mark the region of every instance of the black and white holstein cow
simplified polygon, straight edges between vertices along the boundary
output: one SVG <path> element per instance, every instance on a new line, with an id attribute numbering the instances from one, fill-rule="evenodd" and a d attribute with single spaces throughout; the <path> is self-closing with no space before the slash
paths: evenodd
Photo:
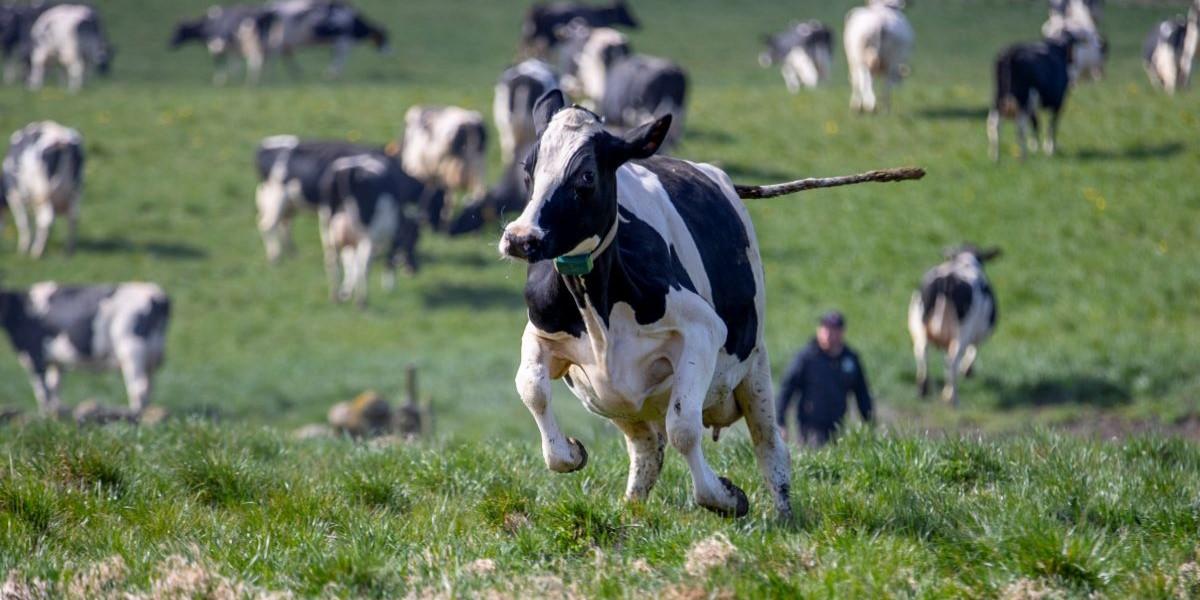
<path id="1" fill-rule="evenodd" d="M 874 112 L 877 108 L 873 77 L 878 75 L 883 78 L 882 106 L 886 109 L 890 108 L 891 89 L 900 83 L 909 72 L 908 60 L 914 46 L 915 34 L 903 11 L 906 5 L 906 0 L 869 0 L 868 5 L 851 9 L 845 19 L 843 42 L 846 55 L 852 92 L 850 104 L 853 111 Z"/>
<path id="2" fill-rule="evenodd" d="M 1057 39 L 1070 35 L 1075 41 L 1072 60 L 1071 75 L 1072 81 L 1098 81 L 1103 78 L 1104 65 L 1108 49 L 1106 40 L 1100 32 L 1098 26 L 1102 4 L 1100 0 L 1052 0 L 1050 4 L 1050 15 L 1042 28 L 1043 39 Z"/>
<path id="3" fill-rule="evenodd" d="M 458 203 L 453 198 L 463 193 L 466 197 L 461 203 L 465 205 L 483 196 L 486 188 L 486 128 L 482 115 L 478 112 L 452 106 L 418 106 L 410 107 L 405 116 L 405 128 L 400 150 L 401 161 L 404 171 L 430 188 L 444 191 L 450 196 L 439 215 L 431 211 L 428 218 L 432 227 L 437 230 L 447 221 Z M 422 201 L 423 208 L 434 204 Z"/>
<path id="4" fill-rule="evenodd" d="M 103 76 L 109 72 L 114 49 L 106 38 L 98 12 L 90 6 L 78 4 L 60 4 L 47 9 L 35 21 L 30 32 L 31 40 L 29 86 L 33 90 L 42 88 L 47 67 L 56 63 L 64 68 L 68 77 L 68 89 L 74 93 L 82 88 L 87 70 L 94 69 Z"/>
<path id="5" fill-rule="evenodd" d="M 241 5 L 229 6 L 213 6 L 200 18 L 179 22 L 170 43 L 173 50 L 189 42 L 203 43 L 215 63 L 214 84 L 224 85 L 236 67 L 236 60 L 239 56 L 244 61 L 247 83 L 257 83 L 260 78 L 265 55 L 264 40 L 257 21 L 262 14 L 262 8 Z"/>
<path id="6" fill-rule="evenodd" d="M 579 106 L 567 107 L 562 93 L 556 89 L 538 101 L 534 113 L 539 139 L 524 165 L 531 195 L 521 216 L 506 226 L 499 247 L 500 254 L 528 262 L 525 292 L 528 320 L 523 336 L 515 387 L 539 427 L 545 463 L 551 470 L 564 473 L 581 469 L 588 460 L 583 444 L 561 432 L 550 406 L 552 380 L 560 378 L 591 412 L 609 418 L 626 436 L 630 465 L 625 497 L 633 501 L 645 499 L 659 476 L 667 441 L 687 459 L 697 504 L 725 515 L 742 516 L 749 510 L 746 495 L 729 480 L 716 475 L 704 458 L 701 445 L 705 428 L 712 427 L 714 436 L 744 416 L 758 462 L 780 516 L 789 516 L 790 454 L 775 427 L 770 366 L 764 338 L 765 291 L 762 264 L 752 222 L 741 198 L 766 198 L 829 185 L 920 177 L 924 171 L 910 170 L 907 175 L 875 173 L 818 185 L 806 180 L 770 186 L 735 186 L 724 172 L 711 165 L 655 156 L 668 134 L 672 117 L 668 114 L 619 136 L 604 130 L 601 117 Z"/>
<path id="7" fill-rule="evenodd" d="M 977 355 L 979 345 L 988 339 L 994 330 L 997 319 L 997 301 L 983 269 L 984 264 L 1000 255 L 1000 250 L 996 248 L 981 250 L 969 244 L 946 252 L 946 261 L 925 273 L 919 290 L 913 294 L 909 307 L 908 322 L 916 363 L 918 387 L 922 396 L 928 395 L 927 351 L 930 344 L 946 351 L 946 380 L 942 399 L 958 406 L 957 382 L 960 375 L 969 375 Z"/>
<path id="8" fill-rule="evenodd" d="M 1153 85 L 1171 95 L 1189 84 L 1192 66 L 1200 40 L 1200 0 L 1194 0 L 1186 17 L 1167 20 L 1157 24 L 1147 37 L 1144 47 L 1144 65 L 1148 76 Z"/>
<path id="9" fill-rule="evenodd" d="M 294 58 L 295 51 L 305 47 L 327 45 L 332 47 L 333 57 L 328 72 L 329 76 L 336 77 L 341 74 L 352 46 L 357 42 L 370 41 L 381 53 L 388 50 L 388 36 L 385 29 L 368 20 L 355 8 L 338 0 L 278 0 L 268 4 L 259 18 L 259 28 L 264 31 L 269 55 L 282 55 L 294 75 L 300 72 Z"/>
<path id="10" fill-rule="evenodd" d="M 1030 44 L 1016 44 L 1001 52 L 995 60 L 995 91 L 993 104 L 987 118 L 987 127 L 990 157 L 994 160 L 999 160 L 1000 124 L 1002 118 L 1015 119 L 1018 143 L 1022 159 L 1026 156 L 1027 149 L 1037 150 L 1039 131 L 1037 112 L 1040 107 L 1050 111 L 1050 120 L 1042 148 L 1048 156 L 1055 152 L 1059 118 L 1072 80 L 1072 67 L 1076 50 L 1080 44 L 1091 44 L 1089 40 L 1079 41 L 1068 31 L 1057 37 Z M 1033 137 L 1027 144 L 1026 131 L 1032 125 Z"/>
<path id="11" fill-rule="evenodd" d="M 30 4 L 8 4 L 0 5 L 0 50 L 3 54 L 4 69 L 3 78 L 7 85 L 18 81 L 25 82 L 28 76 L 32 45 L 32 27 L 37 18 L 52 5 L 40 2 Z"/>
<path id="12" fill-rule="evenodd" d="M 672 115 L 672 128 L 668 137 L 668 143 L 675 142 L 682 136 L 686 111 L 687 75 L 679 65 L 666 59 L 633 53 L 625 36 L 613 29 L 599 28 L 592 31 L 578 59 L 578 77 L 582 92 L 594 105 L 598 113 L 604 117 L 606 124 L 619 128 L 627 128 L 667 114 Z"/>
<path id="13" fill-rule="evenodd" d="M 12 134 L 8 152 L 3 162 L 2 194 L 14 218 L 18 234 L 18 252 L 37 258 L 41 257 L 47 244 L 52 226 L 57 216 L 64 215 L 68 218 L 67 254 L 71 254 L 75 248 L 83 182 L 84 156 L 82 138 L 77 131 L 51 121 L 43 121 L 30 124 Z M 32 232 L 30 221 L 31 215 L 33 220 Z"/>
<path id="14" fill-rule="evenodd" d="M 150 401 L 153 374 L 163 363 L 166 334 L 170 310 L 169 298 L 158 285 L 147 283 L 126 283 L 115 285 L 69 286 L 44 281 L 24 290 L 0 289 L 0 322 L 30 378 L 39 409 L 45 414 L 56 415 L 61 408 L 59 389 L 61 369 L 76 367 L 120 370 L 124 379 L 132 417 L 138 417 Z"/>
<path id="15" fill-rule="evenodd" d="M 832 29 L 819 21 L 794 22 L 786 31 L 776 34 L 763 37 L 768 49 L 759 55 L 759 64 L 765 68 L 778 64 L 788 90 L 792 94 L 798 93 L 802 87 L 811 89 L 828 80 L 831 68 L 833 36 Z"/>
<path id="16" fill-rule="evenodd" d="M 511 164 L 518 152 L 529 147 L 536 139 L 532 118 L 532 110 L 534 103 L 546 93 L 559 87 L 558 78 L 549 66 L 539 59 L 528 59 L 505 70 L 501 75 L 495 87 L 493 110 L 493 115 L 499 138 L 503 164 Z"/>
<path id="17" fill-rule="evenodd" d="M 561 40 L 560 30 L 570 24 L 575 23 L 591 28 L 608 27 L 624 27 L 636 30 L 639 26 L 625 0 L 618 0 L 607 6 L 590 6 L 576 2 L 555 2 L 534 4 L 527 12 L 522 28 L 522 45 L 525 52 L 533 56 L 549 58 L 548 53 L 554 49 Z"/>

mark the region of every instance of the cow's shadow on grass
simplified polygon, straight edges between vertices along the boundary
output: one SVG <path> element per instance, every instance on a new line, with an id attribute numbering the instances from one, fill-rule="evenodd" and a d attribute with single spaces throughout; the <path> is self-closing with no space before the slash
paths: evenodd
<path id="1" fill-rule="evenodd" d="M 938 106 L 926 108 L 917 111 L 917 115 L 922 118 L 936 120 L 960 120 L 983 121 L 986 119 L 989 109 L 985 106 L 979 106 Z"/>
<path id="2" fill-rule="evenodd" d="M 998 407 L 1002 409 L 1065 405 L 1071 404 L 1107 408 L 1128 404 L 1133 399 L 1130 390 L 1125 384 L 1101 377 L 1090 375 L 1066 375 L 1037 380 L 1012 383 L 990 377 L 983 380 L 983 385 L 996 391 L 998 399 Z"/>
<path id="3" fill-rule="evenodd" d="M 446 283 L 421 292 L 422 301 L 425 306 L 433 309 L 449 307 L 480 309 L 500 308 L 505 309 L 518 309 L 525 306 L 524 301 L 520 294 L 507 287 L 483 284 L 479 285 L 465 285 L 453 283 Z"/>
<path id="4" fill-rule="evenodd" d="M 77 243 L 77 248 L 80 252 L 98 254 L 132 254 L 145 253 L 157 258 L 161 258 L 169 260 L 198 260 L 206 258 L 209 253 L 205 250 L 193 245 L 175 242 L 152 241 L 135 243 L 121 236 L 101 239 L 80 239 Z"/>
<path id="5" fill-rule="evenodd" d="M 1085 161 L 1120 160 L 1131 160 L 1135 161 L 1156 160 L 1171 157 L 1180 153 L 1185 149 L 1185 143 L 1177 141 L 1150 145 L 1138 144 L 1120 149 L 1096 148 L 1085 148 L 1064 153 L 1067 157 Z"/>

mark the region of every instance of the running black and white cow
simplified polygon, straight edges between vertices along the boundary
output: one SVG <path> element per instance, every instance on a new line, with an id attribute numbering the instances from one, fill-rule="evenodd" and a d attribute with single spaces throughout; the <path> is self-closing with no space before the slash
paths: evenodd
<path id="1" fill-rule="evenodd" d="M 493 114 L 500 141 L 502 160 L 506 165 L 511 163 L 516 155 L 532 144 L 536 138 L 532 120 L 532 109 L 535 102 L 546 93 L 559 87 L 557 77 L 547 64 L 537 59 L 528 59 L 505 70 L 495 87 Z"/>
<path id="2" fill-rule="evenodd" d="M 32 30 L 33 24 L 41 14 L 52 6 L 48 4 L 39 2 L 31 4 L 8 4 L 0 5 L 0 49 L 3 53 L 4 71 L 3 79 L 7 85 L 18 81 L 25 82 L 28 76 L 32 47 Z"/>
<path id="3" fill-rule="evenodd" d="M 124 379 L 132 418 L 140 415 L 150 401 L 153 375 L 163 363 L 166 334 L 170 311 L 170 300 L 159 286 L 149 283 L 126 283 L 114 285 L 70 286 L 44 281 L 24 290 L 0 289 L 0 322 L 29 376 L 39 408 L 45 414 L 57 414 L 61 408 L 59 389 L 62 369 L 76 367 L 103 369 L 119 369 Z"/>
<path id="4" fill-rule="evenodd" d="M 322 200 L 318 210 L 326 267 L 333 297 L 340 302 L 355 299 L 360 306 L 365 306 L 367 300 L 369 267 L 376 248 L 387 248 L 387 269 L 384 275 L 384 289 L 394 287 L 396 262 L 402 253 L 407 271 L 411 274 L 417 271 L 416 245 L 419 234 L 419 223 L 415 214 L 421 192 L 420 184 L 410 178 L 401 178 L 398 165 L 388 156 L 375 152 L 342 157 L 333 162 L 321 178 Z"/>
<path id="5" fill-rule="evenodd" d="M 613 29 L 599 28 L 592 31 L 578 59 L 578 76 L 582 93 L 591 100 L 608 124 L 619 128 L 632 126 L 671 113 L 673 125 L 668 139 L 669 143 L 678 140 L 682 135 L 686 110 L 687 74 L 679 65 L 666 59 L 633 53 L 625 36 Z"/>
<path id="6" fill-rule="evenodd" d="M 852 90 L 850 104 L 853 111 L 874 112 L 877 108 L 873 76 L 883 77 L 882 105 L 886 109 L 890 108 L 891 89 L 900 83 L 909 72 L 908 60 L 915 42 L 915 34 L 903 11 L 906 5 L 906 0 L 869 0 L 868 5 L 854 8 L 846 14 L 843 39 Z"/>
<path id="7" fill-rule="evenodd" d="M 1064 38 L 1068 35 L 1075 40 L 1071 70 L 1072 81 L 1098 81 L 1103 78 L 1104 65 L 1107 54 L 1107 42 L 1099 30 L 1099 18 L 1102 5 L 1100 0 L 1052 0 L 1050 4 L 1050 16 L 1041 29 L 1043 38 L 1050 39 Z"/>
<path id="8" fill-rule="evenodd" d="M 786 31 L 776 34 L 763 37 L 768 49 L 759 55 L 759 64 L 765 68 L 778 64 L 788 90 L 795 95 L 803 87 L 811 89 L 828 80 L 831 68 L 833 33 L 829 27 L 817 20 L 793 23 Z"/>
<path id="9" fill-rule="evenodd" d="M 1063 33 L 1058 37 L 1035 43 L 1013 45 L 1001 52 L 995 60 L 995 93 L 992 107 L 987 118 L 987 127 L 990 157 L 994 160 L 999 160 L 1000 123 L 1002 118 L 1015 119 L 1018 142 L 1022 158 L 1026 156 L 1027 148 L 1036 152 L 1039 134 L 1037 112 L 1040 107 L 1050 112 L 1050 121 L 1042 146 L 1046 154 L 1051 155 L 1055 152 L 1059 118 L 1072 80 L 1072 67 L 1076 48 L 1081 44 L 1091 44 L 1087 40 L 1079 41 L 1071 33 Z M 1033 137 L 1027 145 L 1026 131 L 1032 125 Z"/>
<path id="10" fill-rule="evenodd" d="M 923 397 L 929 393 L 927 366 L 928 346 L 931 344 L 947 352 L 946 381 L 942 396 L 944 400 L 958 406 L 957 384 L 959 375 L 969 375 L 980 345 L 990 337 L 995 328 L 997 320 L 997 303 L 995 295 L 983 270 L 984 264 L 1000 255 L 998 247 L 982 250 L 968 244 L 946 252 L 946 261 L 925 273 L 918 291 L 913 294 L 909 307 L 908 322 L 916 363 L 918 388 Z"/>
<path id="11" fill-rule="evenodd" d="M 81 89 L 88 69 L 93 69 L 103 76 L 109 72 L 114 50 L 104 32 L 99 15 L 93 7 L 79 4 L 60 4 L 47 9 L 34 22 L 30 33 L 31 39 L 29 87 L 36 90 L 42 87 L 47 67 L 56 63 L 65 68 L 68 78 L 68 89 L 73 92 Z"/>
<path id="12" fill-rule="evenodd" d="M 30 124 L 12 134 L 8 152 L 3 162 L 3 195 L 14 218 L 18 233 L 18 252 L 40 259 L 46 247 L 53 224 L 57 216 L 66 216 L 69 225 L 65 251 L 70 255 L 75 247 L 83 184 L 84 155 L 82 137 L 77 131 L 51 121 L 43 121 Z"/>
<path id="13" fill-rule="evenodd" d="M 1144 46 L 1144 66 L 1152 84 L 1172 95 L 1189 84 L 1192 65 L 1200 40 L 1200 0 L 1194 0 L 1186 18 L 1176 18 L 1158 23 L 1148 36 Z"/>
<path id="14" fill-rule="evenodd" d="M 229 6 L 213 6 L 200 18 L 179 22 L 170 43 L 173 50 L 189 42 L 198 42 L 206 47 L 215 64 L 214 83 L 222 86 L 236 68 L 236 61 L 239 57 L 245 62 L 246 82 L 255 83 L 260 79 L 265 53 L 262 30 L 258 26 L 258 20 L 262 13 L 262 8 L 242 5 Z"/>
<path id="15" fill-rule="evenodd" d="M 560 41 L 559 33 L 560 29 L 574 22 L 593 28 L 604 27 L 624 27 L 636 30 L 639 26 L 625 0 L 617 0 L 608 6 L 590 6 L 575 2 L 555 2 L 534 4 L 527 12 L 522 28 L 522 44 L 525 51 L 534 56 L 546 56 Z"/>
<path id="16" fill-rule="evenodd" d="M 789 515 L 790 456 L 775 427 L 770 368 L 764 336 L 765 289 L 760 255 L 750 217 L 729 177 L 715 166 L 653 156 L 662 145 L 672 123 L 670 114 L 618 136 L 604 130 L 599 116 L 581 107 L 568 107 L 557 89 L 539 101 L 534 111 L 539 139 L 526 164 L 532 192 L 521 216 L 506 227 L 498 248 L 502 255 L 529 262 L 525 292 L 528 314 L 515 387 L 540 429 L 544 460 L 551 470 L 565 473 L 583 468 L 588 458 L 582 443 L 563 434 L 550 408 L 551 380 L 562 379 L 590 411 L 608 418 L 625 433 L 631 463 L 625 496 L 630 500 L 645 499 L 659 476 L 665 444 L 669 442 L 688 462 L 697 504 L 722 514 L 740 516 L 748 512 L 747 496 L 729 480 L 715 474 L 705 459 L 701 444 L 705 427 L 718 431 L 745 417 L 758 461 L 779 515 Z"/>
<path id="17" fill-rule="evenodd" d="M 405 128 L 400 151 L 401 161 L 404 171 L 431 188 L 445 191 L 451 199 L 445 203 L 442 215 L 430 215 L 431 225 L 438 230 L 456 206 L 454 196 L 465 194 L 464 205 L 483 196 L 486 189 L 486 127 L 482 116 L 479 112 L 452 106 L 418 106 L 410 107 L 405 116 Z"/>
<path id="18" fill-rule="evenodd" d="M 269 55 L 282 55 L 294 74 L 300 73 L 294 59 L 295 51 L 306 47 L 327 45 L 332 47 L 333 57 L 328 71 L 329 75 L 335 77 L 341 74 L 352 46 L 357 42 L 370 41 L 381 52 L 388 50 L 388 35 L 384 28 L 368 20 L 355 8 L 338 0 L 278 0 L 267 4 L 259 20 L 259 28 L 264 31 Z"/>

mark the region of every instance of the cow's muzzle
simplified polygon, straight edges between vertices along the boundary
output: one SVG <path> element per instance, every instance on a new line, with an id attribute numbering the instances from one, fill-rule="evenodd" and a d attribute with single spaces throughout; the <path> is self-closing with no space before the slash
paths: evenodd
<path id="1" fill-rule="evenodd" d="M 541 236 L 530 233 L 517 233 L 506 231 L 503 236 L 500 245 L 500 250 L 503 255 L 514 258 L 531 262 L 542 260 L 543 240 Z"/>

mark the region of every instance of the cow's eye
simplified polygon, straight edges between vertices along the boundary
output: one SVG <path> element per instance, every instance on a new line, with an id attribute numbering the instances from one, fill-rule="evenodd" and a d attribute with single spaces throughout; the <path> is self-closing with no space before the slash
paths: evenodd
<path id="1" fill-rule="evenodd" d="M 580 176 L 579 181 L 581 186 L 590 187 L 595 186 L 595 174 L 590 171 L 584 171 Z"/>

